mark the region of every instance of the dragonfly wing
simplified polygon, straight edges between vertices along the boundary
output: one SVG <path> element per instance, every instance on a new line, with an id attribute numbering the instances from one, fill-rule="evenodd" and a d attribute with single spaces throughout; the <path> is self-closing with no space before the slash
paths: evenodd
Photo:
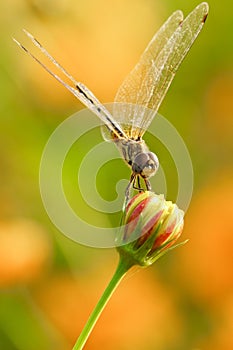
<path id="1" fill-rule="evenodd" d="M 148 108 L 152 108 L 157 111 L 179 67 L 201 30 L 204 24 L 208 14 L 208 3 L 202 3 L 193 10 L 179 26 L 174 33 L 170 38 L 165 46 L 157 58 L 155 63 L 156 69 L 151 68 L 151 72 L 154 81 L 153 92 L 148 102 Z M 157 73 L 152 74 L 154 70 Z"/>
<path id="2" fill-rule="evenodd" d="M 128 131 L 129 137 L 136 138 L 141 137 L 150 124 L 158 109 L 174 77 L 177 70 L 202 28 L 208 13 L 208 3 L 202 3 L 191 12 L 183 22 L 182 19 L 182 14 L 179 10 L 172 15 L 155 35 L 142 55 L 138 63 L 125 80 L 120 87 L 115 98 L 115 102 L 130 103 L 129 107 L 122 108 L 121 104 L 117 104 L 114 113 L 114 118 L 120 122 L 123 114 L 128 123 L 131 124 Z M 144 114 L 142 106 L 144 107 Z"/>
<path id="3" fill-rule="evenodd" d="M 119 88 L 115 97 L 115 105 L 113 111 L 114 118 L 120 123 L 125 123 L 125 128 L 127 125 L 127 131 L 129 138 L 137 138 L 136 135 L 138 135 L 144 124 L 144 130 L 146 130 L 156 112 L 147 110 L 140 106 L 148 107 L 148 102 L 151 96 L 151 92 L 153 85 L 152 77 L 148 74 L 156 59 L 168 41 L 183 19 L 183 13 L 180 11 L 176 11 L 171 15 L 154 36 L 141 56 L 138 63 L 125 79 Z"/>

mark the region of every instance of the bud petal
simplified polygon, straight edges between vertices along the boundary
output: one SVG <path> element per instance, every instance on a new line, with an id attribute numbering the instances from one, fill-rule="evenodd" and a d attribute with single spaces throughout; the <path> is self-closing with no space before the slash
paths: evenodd
<path id="1" fill-rule="evenodd" d="M 174 244 L 181 234 L 183 227 L 183 220 L 184 212 L 177 207 L 177 205 L 165 200 L 163 195 L 157 195 L 149 191 L 138 194 L 131 199 L 125 210 L 123 221 L 124 225 L 117 240 L 118 248 L 119 253 L 131 260 L 132 264 L 137 264 L 143 266 L 147 266 L 151 264 L 167 251 Z"/>

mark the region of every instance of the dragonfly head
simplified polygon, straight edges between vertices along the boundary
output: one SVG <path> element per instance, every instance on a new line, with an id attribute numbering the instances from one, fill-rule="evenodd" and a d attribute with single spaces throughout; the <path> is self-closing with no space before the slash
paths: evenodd
<path id="1" fill-rule="evenodd" d="M 135 174 L 139 174 L 144 178 L 148 178 L 154 175 L 157 171 L 159 166 L 159 162 L 157 157 L 154 153 L 150 152 L 144 152 L 136 155 L 132 164 L 132 170 Z"/>

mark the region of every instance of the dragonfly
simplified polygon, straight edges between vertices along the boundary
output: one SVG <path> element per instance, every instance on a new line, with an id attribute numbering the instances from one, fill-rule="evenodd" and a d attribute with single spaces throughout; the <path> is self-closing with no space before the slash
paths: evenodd
<path id="1" fill-rule="evenodd" d="M 150 178 L 155 175 L 159 167 L 159 160 L 155 153 L 151 152 L 142 137 L 154 118 L 180 65 L 203 27 L 207 17 L 209 8 L 207 2 L 199 4 L 184 20 L 182 11 L 178 10 L 173 13 L 155 34 L 143 53 L 140 58 L 139 61 L 120 86 L 115 97 L 114 102 L 113 109 L 111 113 L 95 96 L 83 83 L 76 81 L 73 77 L 40 43 L 34 36 L 27 31 L 23 30 L 32 42 L 58 69 L 63 74 L 68 78 L 70 83 L 68 84 L 58 75 L 51 70 L 24 46 L 14 38 L 13 39 L 22 49 L 96 115 L 104 124 L 108 131 L 110 138 L 116 145 L 125 161 L 131 169 L 131 174 L 129 183 L 126 189 L 126 199 L 132 186 L 135 190 L 143 191 L 142 180 L 147 191 L 151 189 Z"/>

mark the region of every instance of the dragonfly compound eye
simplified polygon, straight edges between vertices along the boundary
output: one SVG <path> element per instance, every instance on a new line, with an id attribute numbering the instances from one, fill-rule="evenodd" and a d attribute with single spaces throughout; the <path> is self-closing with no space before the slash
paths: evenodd
<path id="1" fill-rule="evenodd" d="M 143 177 L 146 178 L 148 178 L 152 176 L 156 173 L 159 166 L 159 162 L 157 157 L 154 153 L 150 152 L 146 152 L 148 153 L 140 153 L 135 157 L 132 165 L 132 169 L 134 173 L 139 174 Z"/>

